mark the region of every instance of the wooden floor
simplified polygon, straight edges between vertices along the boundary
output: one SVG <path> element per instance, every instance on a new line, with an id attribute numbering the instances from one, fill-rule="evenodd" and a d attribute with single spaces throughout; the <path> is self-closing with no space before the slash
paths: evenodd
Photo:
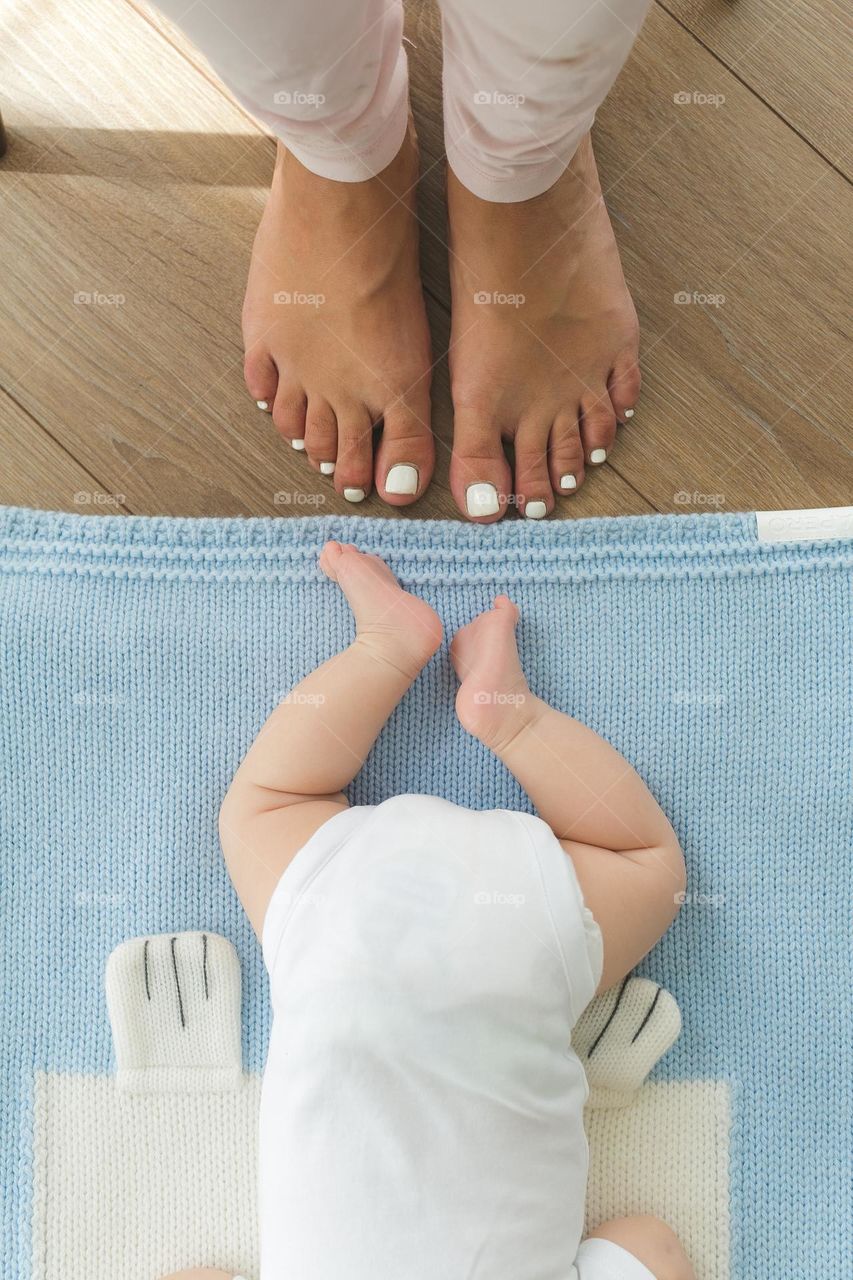
<path id="1" fill-rule="evenodd" d="M 0 24 L 0 99 L 11 141 L 0 170 L 2 258 L 0 285 L 0 502 L 67 510 L 201 515 L 353 512 L 277 437 L 242 385 L 239 313 L 251 242 L 271 172 L 274 144 L 229 96 L 195 53 L 149 9 L 111 0 L 10 0 Z M 843 0 L 666 0 L 653 6 L 631 60 L 599 116 L 595 134 L 602 179 L 642 324 L 645 388 L 637 413 L 609 460 L 559 512 L 563 516 L 818 506 L 853 502 L 853 391 L 850 364 L 850 127 Z M 451 416 L 445 360 L 449 315 L 442 185 L 438 26 L 433 6 L 414 0 L 408 12 L 414 107 L 423 148 L 422 253 L 437 365 L 433 416 L 440 441 L 437 478 L 412 515 L 457 517 L 447 485 Z M 679 294 L 724 297 L 722 302 L 676 303 Z M 389 514 L 375 496 L 359 512 Z"/>

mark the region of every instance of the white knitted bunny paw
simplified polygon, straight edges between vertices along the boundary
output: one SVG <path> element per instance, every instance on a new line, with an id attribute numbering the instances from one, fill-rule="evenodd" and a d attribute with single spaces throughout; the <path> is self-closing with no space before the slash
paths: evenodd
<path id="1" fill-rule="evenodd" d="M 585 1069 L 590 1089 L 589 1106 L 598 1108 L 630 1105 L 652 1068 L 677 1039 L 681 1029 L 680 1011 L 672 995 L 653 981 L 628 975 L 618 987 L 612 988 L 591 1002 L 573 1029 L 572 1044 Z"/>
<path id="2" fill-rule="evenodd" d="M 117 1063 L 117 1088 L 130 1093 L 185 1093 L 218 1091 L 237 1088 L 241 1080 L 241 979 L 239 959 L 232 944 L 217 934 L 186 932 L 127 940 L 112 951 L 106 966 L 106 992 Z"/>

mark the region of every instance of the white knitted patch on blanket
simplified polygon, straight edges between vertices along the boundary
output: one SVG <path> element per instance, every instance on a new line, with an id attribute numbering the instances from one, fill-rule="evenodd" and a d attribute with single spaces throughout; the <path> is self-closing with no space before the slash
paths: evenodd
<path id="1" fill-rule="evenodd" d="M 256 1189 L 257 1130 L 261 1077 L 243 1075 L 240 1068 L 240 966 L 232 944 L 215 934 L 185 933 L 127 940 L 112 952 L 107 966 L 106 991 L 116 1053 L 116 1078 L 42 1073 L 36 1077 L 34 1116 L 33 1280 L 139 1280 L 201 1265 L 257 1276 L 258 1256 Z M 669 1221 L 685 1242 L 700 1280 L 729 1280 L 729 1105 L 727 1085 L 715 1082 L 643 1083 L 649 1071 L 680 1033 L 680 1014 L 673 998 L 650 980 L 634 977 L 592 1002 L 575 1029 L 573 1044 L 587 1070 L 591 1089 L 586 1118 L 592 1156 L 587 1203 L 588 1226 L 626 1213 L 655 1213 Z"/>
<path id="2" fill-rule="evenodd" d="M 256 1215 L 257 1117 L 260 1095 L 260 1076 L 244 1076 L 240 1088 L 219 1092 L 130 1094 L 117 1088 L 114 1078 L 41 1073 L 36 1078 L 34 1128 L 33 1280 L 149 1280 L 201 1264 L 256 1277 L 258 1250 Z"/>
<path id="3" fill-rule="evenodd" d="M 730 1087 L 725 1081 L 694 1081 L 645 1083 L 630 1105 L 617 1109 L 588 1108 L 585 1116 L 590 1148 L 590 1173 L 587 1191 L 587 1223 L 589 1230 L 608 1218 L 634 1214 L 654 1214 L 668 1222 L 677 1233 L 694 1265 L 698 1280 L 730 1280 L 730 1192 L 729 1173 Z"/>
<path id="4" fill-rule="evenodd" d="M 33 1237 L 33 1280 L 140 1280 L 203 1264 L 255 1277 L 259 1273 L 256 1216 L 256 1132 L 261 1078 L 246 1075 L 239 1089 L 217 1093 L 128 1095 L 117 1089 L 114 1079 L 41 1073 L 36 1081 Z M 729 1280 L 729 1089 L 723 1082 L 646 1083 L 629 1106 L 586 1112 L 592 1159 L 587 1204 L 589 1225 L 626 1213 L 651 1212 L 665 1218 L 681 1236 L 695 1264 L 698 1280 Z"/>

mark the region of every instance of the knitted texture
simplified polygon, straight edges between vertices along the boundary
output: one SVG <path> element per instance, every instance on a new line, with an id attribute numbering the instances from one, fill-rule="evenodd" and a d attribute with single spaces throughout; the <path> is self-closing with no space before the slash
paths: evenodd
<path id="1" fill-rule="evenodd" d="M 732 1260 L 731 1218 L 742 1211 L 729 1206 L 730 1165 L 731 1093 L 727 1082 L 699 1081 L 651 1081 L 634 1094 L 629 1105 L 586 1109 L 585 1120 L 591 1155 L 586 1203 L 587 1230 L 606 1220 L 626 1215 L 655 1213 L 673 1226 L 694 1266 L 697 1280 L 740 1280 L 743 1273 Z M 768 1279 L 785 1276 L 785 1272 L 762 1270 L 760 1262 L 752 1274 Z"/>
<path id="2" fill-rule="evenodd" d="M 592 1001 L 575 1026 L 571 1043 L 584 1066 L 590 1091 L 588 1106 L 601 1108 L 628 1105 L 652 1069 L 674 1043 L 681 1030 L 681 1018 L 675 999 L 656 983 L 644 978 L 629 977 L 619 985 Z"/>
<path id="3" fill-rule="evenodd" d="M 115 1049 L 118 1088 L 130 1092 L 171 1092 L 215 1090 L 239 1087 L 241 1071 L 240 966 L 236 951 L 227 940 L 214 934 L 190 933 L 131 939 L 112 951 L 106 968 L 106 993 Z"/>
<path id="4" fill-rule="evenodd" d="M 740 1280 L 847 1278 L 853 1216 L 849 1178 L 851 915 L 851 543 L 758 545 L 752 516 L 660 517 L 480 527 L 408 520 L 324 519 L 197 521 L 81 517 L 14 511 L 0 515 L 0 822 L 4 967 L 0 1157 L 3 1187 L 0 1275 L 21 1280 L 33 1275 L 34 1108 L 43 1077 L 106 1076 L 114 1067 L 102 977 L 108 953 L 127 938 L 183 930 L 219 932 L 234 943 L 243 966 L 243 1063 L 256 1073 L 264 1062 L 269 1014 L 259 951 L 224 871 L 216 835 L 217 807 L 242 754 L 281 693 L 353 636 L 346 603 L 315 567 L 320 544 L 332 535 L 378 552 L 440 611 L 450 635 L 505 588 L 521 605 L 520 652 L 534 690 L 602 733 L 635 764 L 674 822 L 688 861 L 688 898 L 672 930 L 646 961 L 642 972 L 673 992 L 684 1018 L 682 1035 L 654 1072 L 655 1088 L 733 1087 L 731 1273 Z M 354 802 L 371 803 L 405 791 L 431 792 L 460 804 L 530 809 L 515 781 L 454 721 L 452 672 L 443 648 L 391 720 L 350 792 Z M 625 1123 L 636 1107 L 595 1112 L 603 1121 Z M 729 1173 L 710 1171 L 728 1198 Z"/>
<path id="5" fill-rule="evenodd" d="M 257 1139 L 260 1077 L 243 1075 L 238 1088 L 217 1091 L 129 1092 L 118 1089 L 112 1076 L 38 1072 L 34 1092 L 33 1176 L 31 1261 L 25 1274 L 36 1280 L 152 1280 L 201 1265 L 258 1278 Z"/>

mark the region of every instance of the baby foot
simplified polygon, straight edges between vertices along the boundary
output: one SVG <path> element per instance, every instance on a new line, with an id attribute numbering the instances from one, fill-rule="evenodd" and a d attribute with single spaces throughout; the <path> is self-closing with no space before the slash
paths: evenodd
<path id="1" fill-rule="evenodd" d="M 442 640 L 443 630 L 439 617 L 425 601 L 403 590 L 390 568 L 379 557 L 358 551 L 354 545 L 330 541 L 324 546 L 319 562 L 322 571 L 340 586 L 353 611 L 358 639 L 372 651 L 412 680 L 437 650 Z"/>
<path id="2" fill-rule="evenodd" d="M 450 651 L 455 670 L 461 682 L 456 699 L 457 715 L 464 728 L 493 750 L 502 751 L 531 720 L 537 701 L 531 693 L 520 664 L 514 631 L 520 614 L 517 608 L 504 594 L 495 598 L 493 608 L 477 617 L 457 633 L 452 642 Z"/>
<path id="3" fill-rule="evenodd" d="M 242 1079 L 240 963 L 233 945 L 217 934 L 186 932 L 177 934 L 135 938 L 118 945 L 108 958 L 105 983 L 117 1065 L 117 1088 L 133 1093 L 217 1091 L 236 1088 Z"/>
<path id="4" fill-rule="evenodd" d="M 616 424 L 632 417 L 640 386 L 637 320 L 599 183 L 591 142 L 587 135 L 563 176 L 544 195 L 515 204 L 485 202 L 468 192 L 450 172 L 448 179 L 453 307 L 450 357 L 454 411 L 454 442 L 450 475 L 453 494 L 463 513 L 480 522 L 495 521 L 513 501 L 528 518 L 540 519 L 554 509 L 554 494 L 571 495 L 583 484 L 585 467 L 603 464 L 616 439 Z M 504 440 L 514 445 L 514 476 L 504 453 Z"/>
<path id="5" fill-rule="evenodd" d="M 675 1042 L 681 1030 L 681 1016 L 677 1003 L 670 993 L 651 980 L 628 975 L 621 984 L 596 997 L 587 1007 L 572 1032 L 572 1046 L 584 1065 L 591 1091 L 589 1105 L 600 1108 L 624 1106 L 631 1102 L 653 1067 Z"/>
<path id="6" fill-rule="evenodd" d="M 414 190 L 418 174 L 417 148 L 412 127 L 398 155 L 383 172 L 370 180 L 352 183 L 331 181 L 312 174 L 279 144 L 271 192 L 256 236 L 243 311 L 246 384 L 259 407 L 271 413 L 276 427 L 295 450 L 304 450 L 314 470 L 334 477 L 335 488 L 350 502 L 361 502 L 374 484 L 383 500 L 394 506 L 411 504 L 428 486 L 435 459 L 430 423 L 430 342 L 419 272 Z M 382 421 L 383 431 L 373 459 L 373 428 Z"/>

